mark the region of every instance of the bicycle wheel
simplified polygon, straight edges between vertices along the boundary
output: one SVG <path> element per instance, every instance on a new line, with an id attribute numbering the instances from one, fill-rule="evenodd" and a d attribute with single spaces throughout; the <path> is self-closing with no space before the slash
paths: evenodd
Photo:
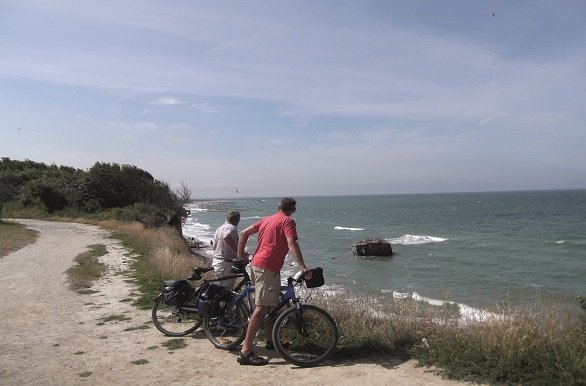
<path id="1" fill-rule="evenodd" d="M 154 300 L 154 303 L 152 309 L 152 319 L 155 326 L 158 330 L 167 336 L 171 336 L 175 337 L 188 335 L 196 330 L 202 323 L 202 319 L 196 311 L 189 311 L 179 306 L 171 306 L 164 303 L 161 296 Z M 188 308 L 192 309 L 195 307 L 190 307 Z"/>
<path id="2" fill-rule="evenodd" d="M 287 310 L 278 316 L 273 329 L 272 338 L 276 349 L 285 360 L 300 367 L 310 367 L 315 366 L 323 362 L 335 351 L 338 339 L 337 326 L 331 316 L 323 309 L 310 305 L 302 305 L 299 310 L 294 307 Z"/>
<path id="3" fill-rule="evenodd" d="M 240 302 L 231 301 L 226 307 L 225 313 L 221 316 L 213 318 L 208 315 L 203 320 L 203 328 L 208 338 L 215 347 L 220 349 L 231 350 L 235 348 L 245 340 L 247 325 L 249 315 L 244 305 Z"/>

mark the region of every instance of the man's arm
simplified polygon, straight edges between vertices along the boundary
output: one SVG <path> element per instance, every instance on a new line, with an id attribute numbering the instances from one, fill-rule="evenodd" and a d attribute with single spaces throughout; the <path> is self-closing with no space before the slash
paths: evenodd
<path id="1" fill-rule="evenodd" d="M 224 240 L 224 242 L 227 247 L 232 253 L 237 254 L 237 246 L 234 242 L 233 239 L 230 234 L 228 234 L 223 238 Z"/>
<path id="2" fill-rule="evenodd" d="M 257 233 L 257 230 L 251 226 L 241 231 L 237 250 L 237 258 L 240 260 L 247 260 L 246 254 L 244 251 L 247 241 L 250 235 Z"/>
<path id="3" fill-rule="evenodd" d="M 295 238 L 291 237 L 288 237 L 287 240 L 289 251 L 291 251 L 297 263 L 300 267 L 302 272 L 304 272 L 308 270 L 304 262 L 302 254 L 298 243 Z"/>

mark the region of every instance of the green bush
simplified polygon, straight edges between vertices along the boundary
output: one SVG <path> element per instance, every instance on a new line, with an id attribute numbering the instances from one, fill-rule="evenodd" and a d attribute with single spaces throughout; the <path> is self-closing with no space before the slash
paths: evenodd
<path id="1" fill-rule="evenodd" d="M 539 310 L 515 310 L 500 320 L 475 325 L 445 327 L 440 325 L 433 325 L 425 332 L 426 344 L 413 345 L 412 353 L 423 364 L 441 367 L 443 375 L 453 378 L 501 384 L 511 384 L 576 385 L 586 383 L 586 343 L 583 326 L 576 314 L 568 310 L 561 310 L 554 306 L 547 306 Z"/>
<path id="2" fill-rule="evenodd" d="M 87 171 L 64 166 L 48 165 L 27 160 L 18 162 L 4 157 L 0 161 L 0 211 L 6 203 L 16 201 L 22 204 L 22 213 L 26 213 L 32 207 L 47 213 L 61 216 L 74 214 L 87 215 L 95 214 L 95 218 L 112 218 L 122 221 L 139 221 L 149 227 L 156 227 L 168 223 L 176 225 L 181 223 L 181 219 L 186 213 L 183 207 L 191 192 L 184 187 L 180 193 L 182 202 L 174 191 L 165 183 L 154 179 L 150 173 L 132 165 L 123 165 L 97 162 Z"/>

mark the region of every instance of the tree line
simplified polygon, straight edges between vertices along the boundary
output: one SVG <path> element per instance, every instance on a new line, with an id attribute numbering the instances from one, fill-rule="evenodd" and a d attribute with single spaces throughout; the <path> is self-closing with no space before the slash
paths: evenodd
<path id="1" fill-rule="evenodd" d="M 87 171 L 67 166 L 49 165 L 29 160 L 19 161 L 3 157 L 0 161 L 0 215 L 4 206 L 10 203 L 16 203 L 25 207 L 39 207 L 51 215 L 90 215 L 110 213 L 110 217 L 117 219 L 137 220 L 150 227 L 167 224 L 180 228 L 181 220 L 186 214 L 184 205 L 190 197 L 191 191 L 183 185 L 176 191 L 172 190 L 167 183 L 157 180 L 148 172 L 133 165 L 97 162 Z"/>

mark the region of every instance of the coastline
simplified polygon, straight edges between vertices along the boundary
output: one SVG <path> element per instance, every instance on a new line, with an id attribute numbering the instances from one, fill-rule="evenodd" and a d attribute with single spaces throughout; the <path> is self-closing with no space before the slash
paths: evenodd
<path id="1" fill-rule="evenodd" d="M 531 306 L 537 297 L 566 296 L 571 299 L 584 294 L 581 284 L 582 258 L 586 252 L 586 191 L 533 191 L 529 192 L 497 192 L 402 195 L 305 197 L 300 199 L 295 217 L 298 227 L 300 247 L 309 264 L 322 267 L 327 274 L 327 282 L 343 288 L 351 288 L 370 296 L 390 297 L 393 293 L 413 295 L 434 301 L 450 301 L 477 309 L 494 309 L 494 305 Z M 184 234 L 208 243 L 218 225 L 223 222 L 226 211 L 237 209 L 242 212 L 241 229 L 276 210 L 276 200 L 261 202 L 256 199 L 234 199 L 230 200 L 207 200 L 190 203 L 191 215 L 184 224 Z M 391 243 L 395 254 L 391 259 L 361 259 L 351 255 L 352 242 L 368 238 L 379 238 Z"/>
<path id="2" fill-rule="evenodd" d="M 258 354 L 270 356 L 271 362 L 263 368 L 240 366 L 236 363 L 236 352 L 217 350 L 210 344 L 201 331 L 180 339 L 184 344 L 183 348 L 172 350 L 166 346 L 175 339 L 165 337 L 153 328 L 150 319 L 150 310 L 138 310 L 128 302 L 137 290 L 125 275 L 132 258 L 118 240 L 109 238 L 109 232 L 94 226 L 33 220 L 16 220 L 41 233 L 37 242 L 10 254 L 0 260 L 0 291 L 6 299 L 19 299 L 19 305 L 25 309 L 36 309 L 34 313 L 13 311 L 13 302 L 0 302 L 0 311 L 3 315 L 3 333 L 0 337 L 0 384 L 80 384 L 89 382 L 95 384 L 199 384 L 212 382 L 233 385 L 243 384 L 254 380 L 259 385 L 280 384 L 296 385 L 317 384 L 362 385 L 460 385 L 465 383 L 441 379 L 424 368 L 416 367 L 416 361 L 390 357 L 330 362 L 316 368 L 302 369 L 290 365 L 272 352 L 260 349 Z M 64 271 L 73 265 L 75 256 L 86 251 L 91 244 L 104 244 L 109 252 L 99 259 L 107 266 L 107 273 L 92 286 L 93 293 L 81 295 L 68 289 Z M 38 278 L 30 286 L 31 278 Z"/>

